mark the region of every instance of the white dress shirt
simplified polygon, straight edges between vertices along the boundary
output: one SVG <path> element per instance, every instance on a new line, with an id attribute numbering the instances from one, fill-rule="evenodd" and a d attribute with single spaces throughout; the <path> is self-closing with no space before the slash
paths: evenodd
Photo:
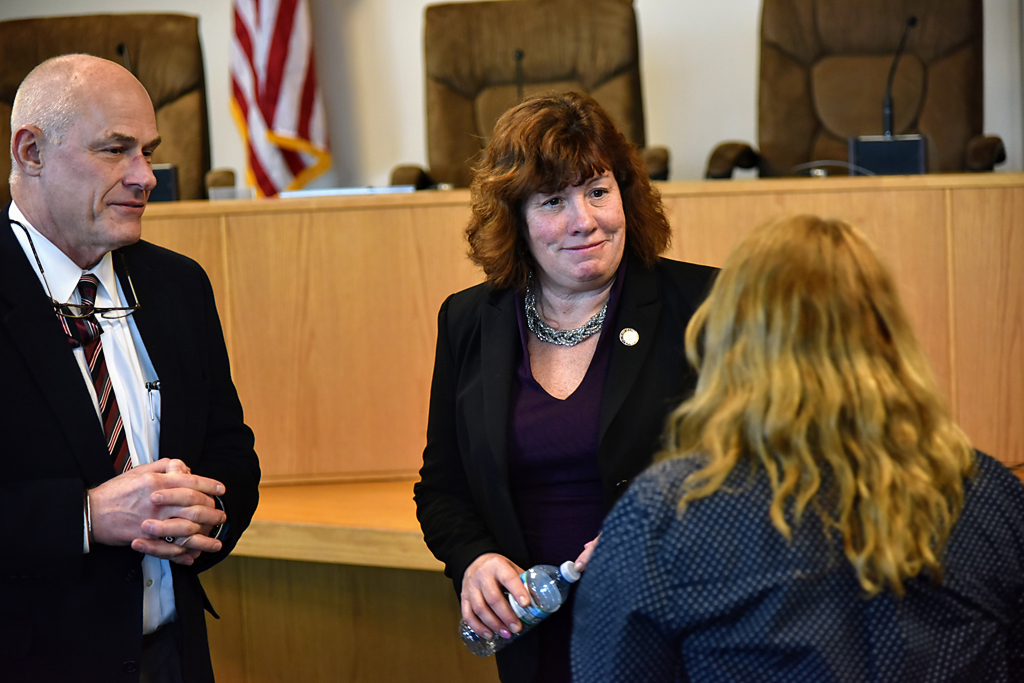
<path id="1" fill-rule="evenodd" d="M 101 343 L 108 372 L 121 415 L 133 467 L 159 459 L 160 411 L 159 390 L 147 389 L 147 383 L 157 380 L 133 317 L 129 316 L 113 319 L 96 316 L 102 331 Z M 26 226 L 45 273 L 44 289 L 48 283 L 53 298 L 61 302 L 80 303 L 77 286 L 85 271 L 94 274 L 99 280 L 95 303 L 97 307 L 122 307 L 127 299 L 114 271 L 112 253 L 107 253 L 91 270 L 83 271 L 66 255 L 32 226 L 16 204 L 11 203 L 10 218 Z M 169 561 L 145 555 L 142 564 L 144 585 L 143 633 L 151 633 L 164 624 L 174 620 L 176 615 L 171 572 Z M 26 232 L 12 222 L 11 226 L 40 282 L 44 282 Z M 100 421 L 99 408 L 83 348 L 77 347 L 74 352 Z M 87 529 L 83 528 L 84 552 L 89 552 Z"/>

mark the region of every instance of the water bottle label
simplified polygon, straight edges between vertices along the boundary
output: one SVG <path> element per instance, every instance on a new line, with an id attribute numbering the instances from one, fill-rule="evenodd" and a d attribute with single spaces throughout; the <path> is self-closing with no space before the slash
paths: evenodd
<path id="1" fill-rule="evenodd" d="M 518 618 L 525 624 L 534 625 L 540 622 L 546 617 L 551 614 L 537 606 L 531 595 L 529 606 L 524 607 L 520 606 L 510 593 L 508 599 L 513 610 Z M 520 577 L 524 584 L 527 585 L 527 572 L 523 572 Z"/>
<path id="2" fill-rule="evenodd" d="M 540 622 L 549 614 L 537 606 L 532 599 L 529 605 L 525 607 L 521 606 L 510 593 L 508 599 L 511 606 L 517 617 L 525 624 L 534 625 Z"/>

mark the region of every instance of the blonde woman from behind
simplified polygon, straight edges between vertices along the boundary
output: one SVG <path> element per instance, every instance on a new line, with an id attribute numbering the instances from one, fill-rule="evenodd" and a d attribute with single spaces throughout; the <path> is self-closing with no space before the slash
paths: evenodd
<path id="1" fill-rule="evenodd" d="M 1024 486 L 999 462 L 973 449 L 944 406 L 889 273 L 861 233 L 842 221 L 799 216 L 779 220 L 752 232 L 729 257 L 709 297 L 693 317 L 686 333 L 687 356 L 700 374 L 695 394 L 670 415 L 661 461 L 638 478 L 605 521 L 602 536 L 577 596 L 573 645 L 574 681 L 812 681 L 816 682 L 1024 681 Z"/>

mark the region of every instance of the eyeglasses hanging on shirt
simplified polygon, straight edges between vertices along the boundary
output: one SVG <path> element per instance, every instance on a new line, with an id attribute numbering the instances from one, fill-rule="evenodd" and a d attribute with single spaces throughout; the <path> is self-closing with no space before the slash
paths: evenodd
<path id="1" fill-rule="evenodd" d="M 45 287 L 47 295 L 50 299 L 58 316 L 71 319 L 82 319 L 97 315 L 106 319 L 116 319 L 126 317 L 140 308 L 126 261 L 120 251 L 117 252 L 126 276 L 130 293 L 130 300 L 135 304 L 125 307 L 100 307 L 92 305 L 61 303 L 54 298 L 45 275 L 44 269 L 33 242 L 28 228 L 17 220 L 9 219 L 9 223 L 18 226 L 24 231 L 37 265 Z"/>

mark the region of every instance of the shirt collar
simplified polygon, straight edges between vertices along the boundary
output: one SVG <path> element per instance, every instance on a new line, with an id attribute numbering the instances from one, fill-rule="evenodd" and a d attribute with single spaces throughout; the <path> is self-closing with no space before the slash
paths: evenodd
<path id="1" fill-rule="evenodd" d="M 45 272 L 45 283 L 49 285 L 52 296 L 59 302 L 69 302 L 78 301 L 77 287 L 82 275 L 87 272 L 95 275 L 100 283 L 96 297 L 96 305 L 101 307 L 120 306 L 111 253 L 107 252 L 93 268 L 84 271 L 48 239 L 34 227 L 16 204 L 12 202 L 9 211 L 9 218 L 13 221 L 17 221 L 26 227 L 31 238 L 31 244 L 25 231 L 12 223 L 10 227 L 21 245 L 32 268 L 36 273 L 45 289 L 43 274 L 39 272 L 38 264 L 32 250 L 33 245 Z"/>

